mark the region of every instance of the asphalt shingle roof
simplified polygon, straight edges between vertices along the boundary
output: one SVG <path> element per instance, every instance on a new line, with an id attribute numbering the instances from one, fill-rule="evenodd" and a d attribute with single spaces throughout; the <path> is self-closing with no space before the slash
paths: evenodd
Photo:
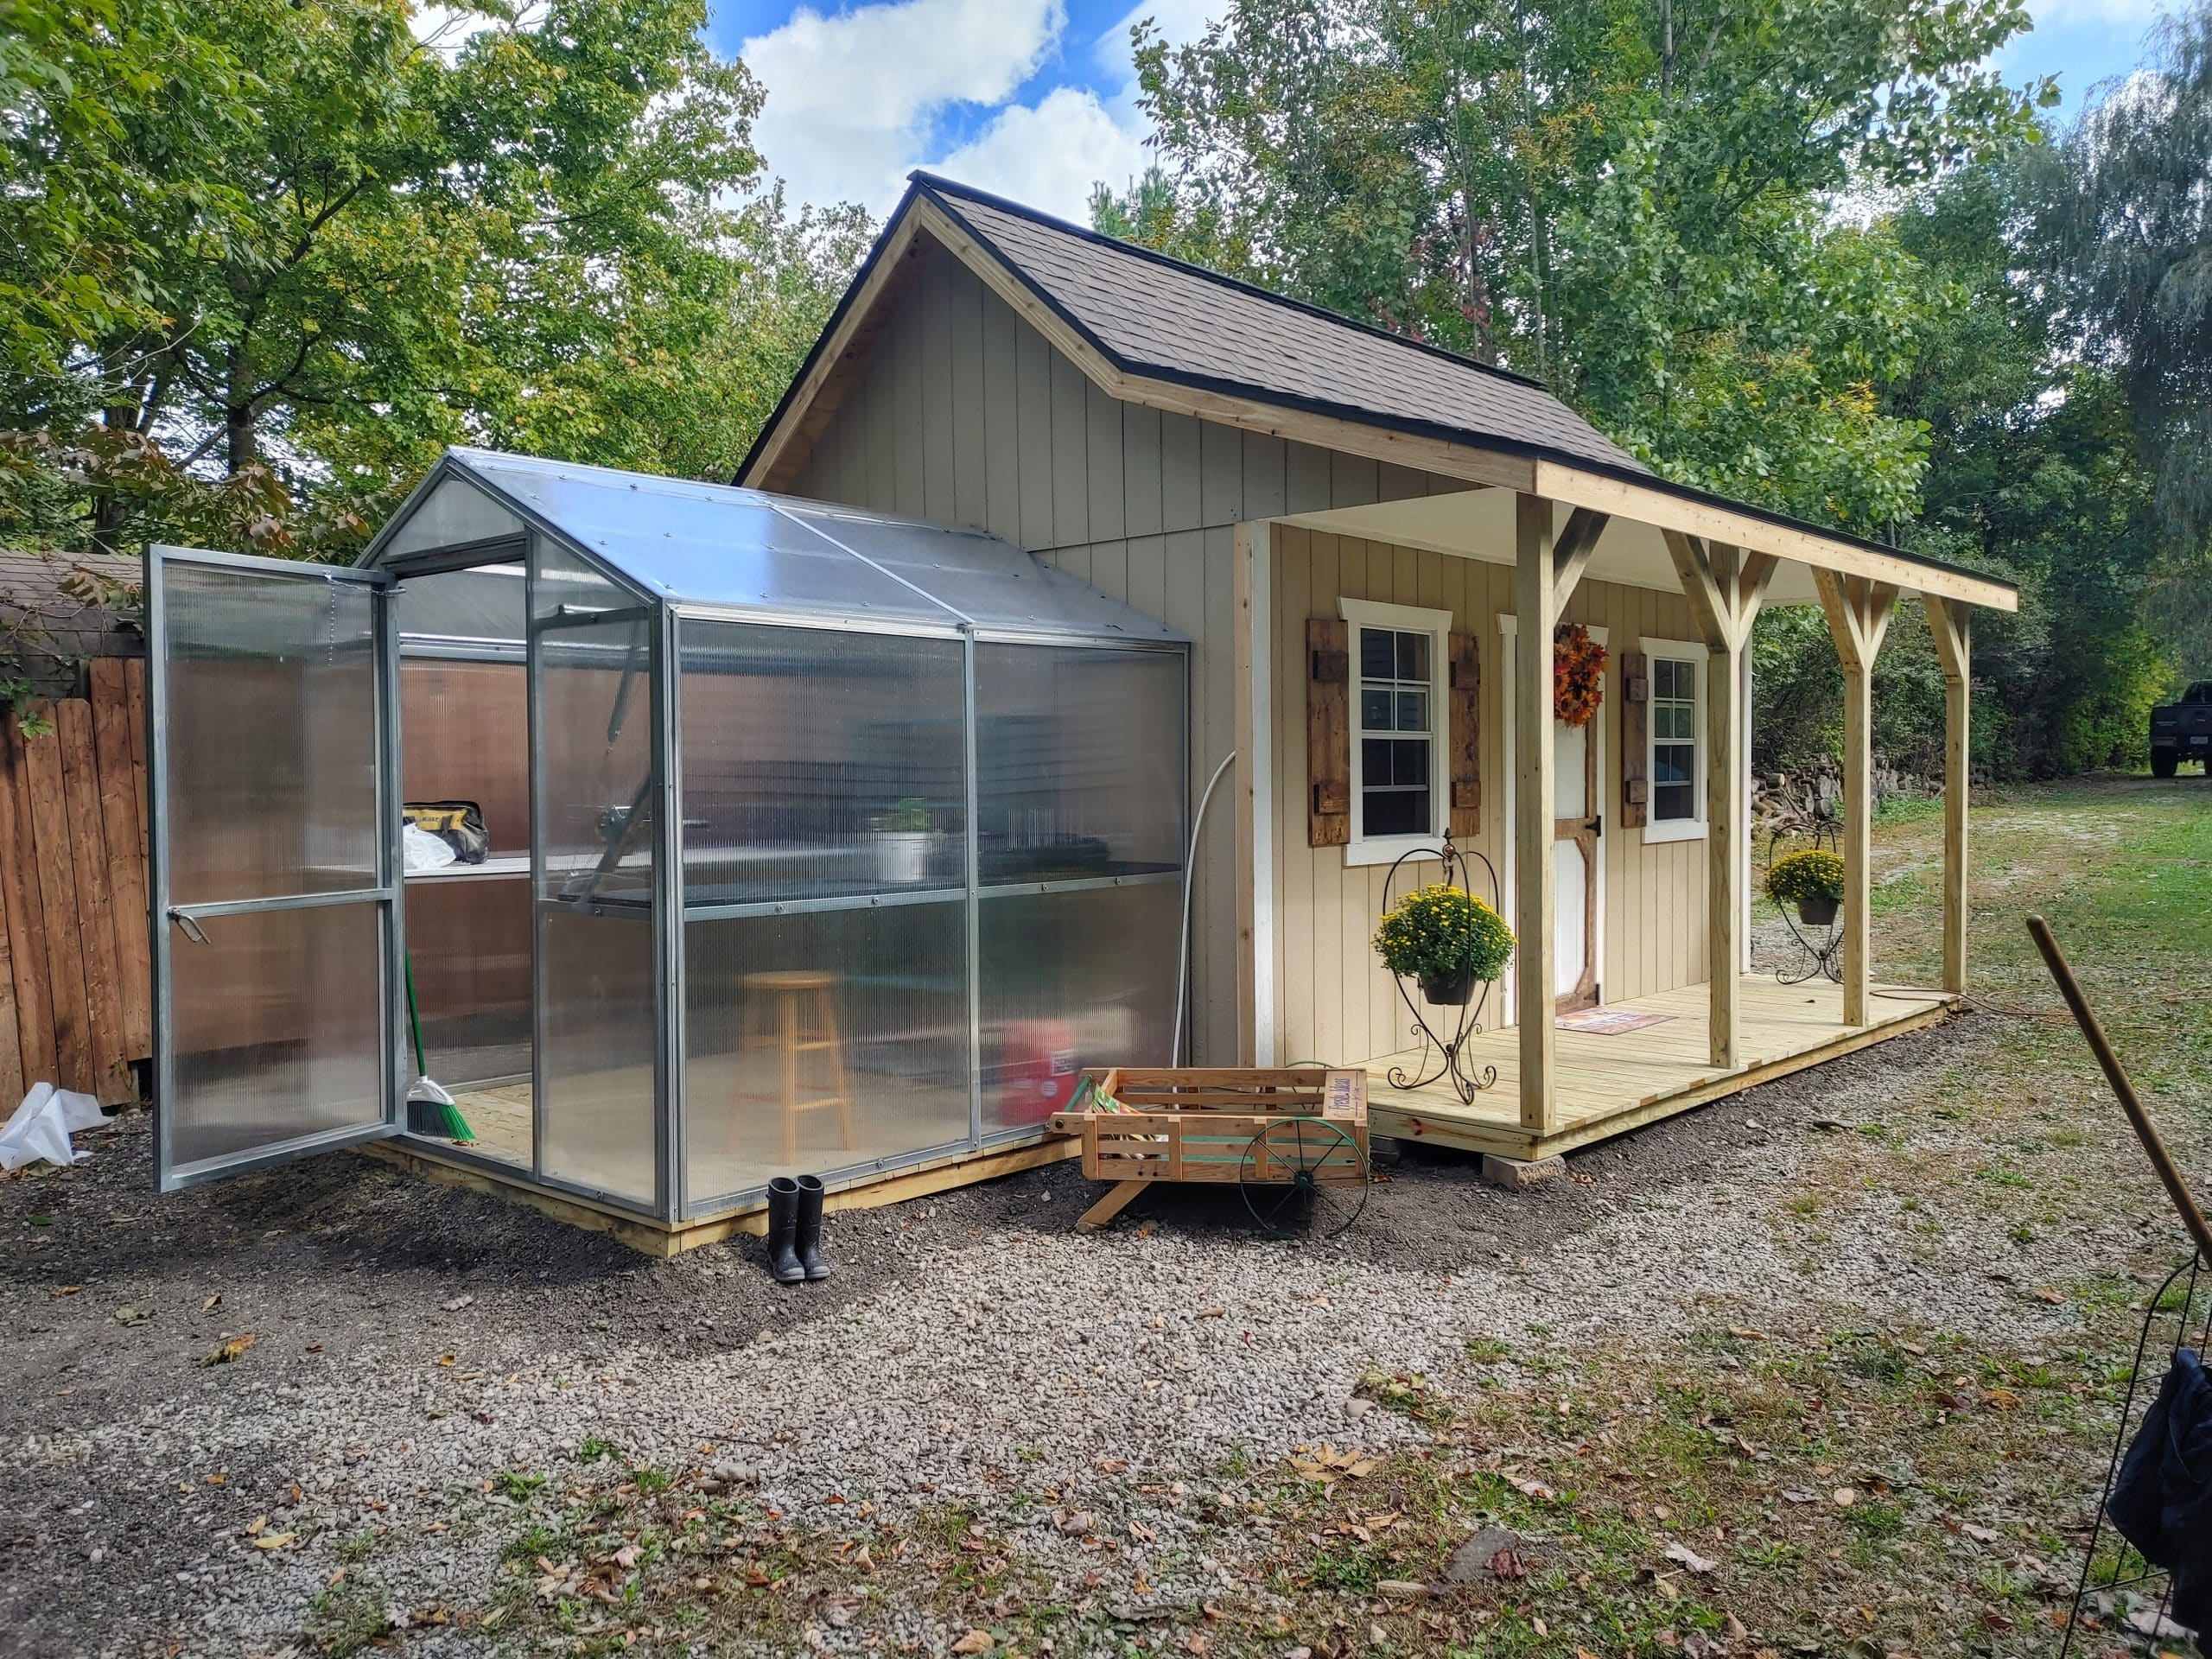
<path id="1" fill-rule="evenodd" d="M 936 176 L 917 173 L 912 181 L 1128 372 L 1249 393 L 1266 400 L 1518 447 L 1527 446 L 1640 474 L 1648 470 L 1536 382 L 1342 317 L 1059 221 Z"/>

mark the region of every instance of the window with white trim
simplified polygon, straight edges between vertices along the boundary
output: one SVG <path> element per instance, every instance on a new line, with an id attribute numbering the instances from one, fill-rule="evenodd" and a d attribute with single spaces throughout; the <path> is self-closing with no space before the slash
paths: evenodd
<path id="1" fill-rule="evenodd" d="M 1448 791 L 1446 785 L 1447 699 L 1444 694 L 1451 613 L 1346 599 L 1339 602 L 1349 626 L 1351 674 L 1351 841 L 1345 855 L 1351 863 L 1385 861 L 1412 848 L 1436 843 Z"/>
<path id="2" fill-rule="evenodd" d="M 1648 658 L 1649 700 L 1647 715 L 1649 801 L 1645 840 L 1688 839 L 1706 834 L 1701 698 L 1708 654 L 1702 646 L 1685 642 L 1645 639 L 1642 644 Z"/>

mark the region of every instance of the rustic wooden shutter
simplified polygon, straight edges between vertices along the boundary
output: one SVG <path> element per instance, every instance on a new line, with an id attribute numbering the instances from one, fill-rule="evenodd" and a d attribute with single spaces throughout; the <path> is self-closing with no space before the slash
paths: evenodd
<path id="1" fill-rule="evenodd" d="M 1648 822 L 1649 779 L 1647 775 L 1649 682 L 1648 660 L 1643 652 L 1624 652 L 1619 655 L 1622 696 L 1620 760 L 1621 789 L 1620 823 L 1626 828 L 1643 828 Z"/>
<path id="2" fill-rule="evenodd" d="M 1446 700 L 1450 786 L 1450 832 L 1456 840 L 1478 837 L 1481 829 L 1481 789 L 1479 773 L 1479 660 L 1478 639 L 1473 633 L 1453 631 L 1449 637 L 1449 690 Z"/>
<path id="3" fill-rule="evenodd" d="M 1349 626 L 1344 620 L 1314 616 L 1307 623 L 1307 761 L 1309 788 L 1309 844 L 1316 847 L 1348 844 L 1351 838 L 1351 766 Z"/>

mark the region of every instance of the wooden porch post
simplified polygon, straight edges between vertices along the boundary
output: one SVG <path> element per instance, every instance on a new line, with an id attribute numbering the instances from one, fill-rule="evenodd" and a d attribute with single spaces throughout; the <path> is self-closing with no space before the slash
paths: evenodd
<path id="1" fill-rule="evenodd" d="M 1555 1002 L 1554 637 L 1558 609 L 1552 507 L 1549 501 L 1524 493 L 1516 496 L 1516 635 L 1515 654 L 1515 871 L 1520 1109 L 1522 1128 L 1534 1134 L 1548 1134 L 1554 1125 Z"/>
<path id="2" fill-rule="evenodd" d="M 1846 1025 L 1864 1026 L 1869 1022 L 1872 773 L 1871 724 L 1871 673 L 1883 641 L 1897 591 L 1893 586 L 1816 568 L 1813 573 L 1842 669 L 1845 736 L 1844 779 L 1845 811 L 1841 843 L 1847 881 L 1843 912 L 1842 984 L 1843 1019 Z"/>
<path id="3" fill-rule="evenodd" d="M 1923 600 L 1944 675 L 1946 700 L 1942 987 L 1949 992 L 1963 992 L 1967 986 L 1967 855 L 1969 790 L 1970 628 L 1967 608 L 1961 603 L 1924 594 Z"/>
<path id="4" fill-rule="evenodd" d="M 1771 558 L 1677 532 L 1667 532 L 1664 538 L 1708 651 L 1706 696 L 1706 784 L 1708 855 L 1707 951 L 1709 1061 L 1729 1071 L 1741 1069 L 1741 965 L 1747 876 L 1747 758 L 1743 752 L 1741 698 L 1745 649 L 1777 564 Z"/>

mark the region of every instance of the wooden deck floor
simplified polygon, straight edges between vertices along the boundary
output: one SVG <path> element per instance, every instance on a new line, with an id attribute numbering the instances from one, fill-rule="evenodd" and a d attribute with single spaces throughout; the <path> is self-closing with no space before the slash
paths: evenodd
<path id="1" fill-rule="evenodd" d="M 1614 1035 L 1562 1027 L 1557 1033 L 1557 1122 L 1551 1134 L 1538 1135 L 1519 1123 L 1517 1033 L 1510 1028 L 1484 1033 L 1470 1044 L 1471 1071 L 1495 1065 L 1497 1084 L 1465 1105 L 1443 1084 L 1408 1091 L 1391 1087 L 1387 1076 L 1395 1064 L 1412 1065 L 1413 1053 L 1369 1058 L 1371 1116 L 1376 1134 L 1434 1142 L 1522 1160 L 1548 1156 L 1603 1139 L 1935 1022 L 1946 1015 L 1955 999 L 1931 990 L 1877 987 L 1872 1000 L 1872 1024 L 1859 1028 L 1842 1025 L 1840 988 L 1824 980 L 1785 988 L 1764 975 L 1742 980 L 1745 1066 L 1728 1073 L 1709 1064 L 1705 984 L 1608 1006 L 1607 1012 L 1631 1011 L 1668 1016 L 1658 1022 Z"/>

